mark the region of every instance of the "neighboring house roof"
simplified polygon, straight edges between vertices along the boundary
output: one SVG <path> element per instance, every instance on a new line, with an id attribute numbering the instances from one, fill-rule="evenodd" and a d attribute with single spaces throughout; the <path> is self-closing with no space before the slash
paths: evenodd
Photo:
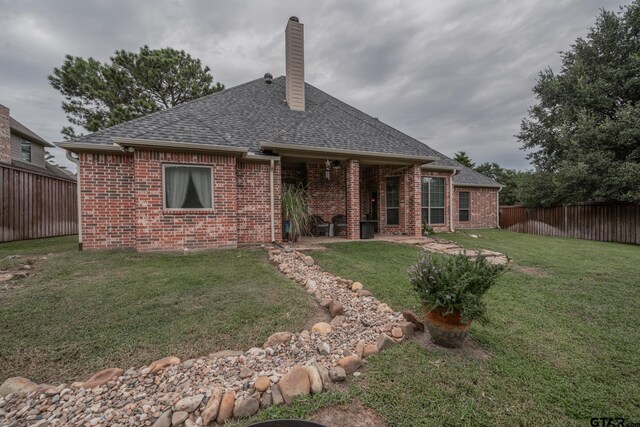
<path id="1" fill-rule="evenodd" d="M 45 168 L 28 162 L 26 162 L 12 158 L 11 163 L 16 168 L 49 176 L 59 178 L 76 181 L 76 177 L 74 174 L 55 165 L 49 163 L 45 161 Z M 16 134 L 29 141 L 48 147 L 55 147 L 55 145 L 45 140 L 12 117 L 9 117 L 10 121 L 10 132 Z"/>
<path id="2" fill-rule="evenodd" d="M 76 175 L 71 172 L 45 161 L 45 167 L 43 168 L 34 164 L 14 159 L 12 159 L 11 163 L 14 167 L 30 172 L 38 173 L 43 175 L 75 181 L 77 180 Z"/>
<path id="3" fill-rule="evenodd" d="M 335 149 L 396 155 L 432 157 L 439 159 L 432 164 L 452 170 L 460 165 L 421 142 L 391 127 L 305 82 L 306 110 L 302 111 L 291 110 L 285 100 L 285 76 L 273 79 L 273 84 L 268 84 L 261 78 L 164 110 L 160 111 L 81 137 L 73 142 L 103 145 L 113 145 L 113 138 L 129 138 L 226 147 L 243 148 L 255 153 L 260 152 L 262 143 L 281 144 L 319 149 Z M 470 171 L 464 173 L 456 182 L 468 176 L 472 184 L 481 184 L 480 178 L 475 176 L 476 172 Z M 495 181 L 483 176 L 489 185 L 498 185 Z"/>
<path id="4" fill-rule="evenodd" d="M 47 147 L 55 147 L 55 145 L 45 140 L 39 136 L 22 124 L 16 120 L 12 117 L 10 117 L 10 131 L 17 134 L 26 139 L 30 141 L 35 142 Z"/>

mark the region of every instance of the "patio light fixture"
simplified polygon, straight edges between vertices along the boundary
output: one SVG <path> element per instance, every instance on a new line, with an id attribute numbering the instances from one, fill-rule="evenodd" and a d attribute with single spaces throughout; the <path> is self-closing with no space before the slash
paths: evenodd
<path id="1" fill-rule="evenodd" d="M 336 160 L 332 161 L 327 159 L 325 162 L 325 178 L 330 181 L 330 173 L 332 169 L 336 171 L 340 170 L 340 161 Z"/>

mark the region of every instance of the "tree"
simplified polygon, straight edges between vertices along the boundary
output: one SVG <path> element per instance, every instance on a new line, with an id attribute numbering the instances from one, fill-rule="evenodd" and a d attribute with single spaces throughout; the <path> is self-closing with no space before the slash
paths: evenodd
<path id="1" fill-rule="evenodd" d="M 498 163 L 492 162 L 486 162 L 479 165 L 475 168 L 476 171 L 494 179 L 504 186 L 500 192 L 500 205 L 516 205 L 521 204 L 520 191 L 521 182 L 523 178 L 527 173 L 510 169 L 503 169 Z"/>
<path id="2" fill-rule="evenodd" d="M 557 75 L 550 68 L 541 72 L 533 90 L 538 100 L 521 124 L 521 131 L 517 136 L 524 150 L 532 150 L 527 156 L 535 168 L 536 174 L 527 177 L 526 185 L 532 193 L 528 198 L 529 205 L 543 205 L 587 201 L 640 201 L 640 0 L 635 0 L 631 5 L 622 7 L 618 13 L 602 10 L 585 39 L 579 37 L 569 51 L 562 53 L 562 67 Z"/>
<path id="3" fill-rule="evenodd" d="M 475 163 L 473 163 L 471 159 L 465 151 L 460 151 L 456 153 L 455 152 L 454 159 L 455 160 L 460 163 L 469 168 L 473 168 L 475 167 Z"/>
<path id="4" fill-rule="evenodd" d="M 160 110 L 170 108 L 174 106 L 225 89 L 220 83 L 214 83 L 208 66 L 203 67 L 200 60 L 192 58 L 189 54 L 171 48 L 151 49 L 147 46 L 143 46 L 138 53 L 118 49 L 108 62 L 102 63 L 90 57 L 86 59 L 67 55 L 61 67 L 54 69 L 52 74 L 48 76 L 51 85 L 65 97 L 62 107 L 70 123 L 93 132 Z M 66 125 L 61 132 L 68 138 L 76 137 L 74 128 Z"/>

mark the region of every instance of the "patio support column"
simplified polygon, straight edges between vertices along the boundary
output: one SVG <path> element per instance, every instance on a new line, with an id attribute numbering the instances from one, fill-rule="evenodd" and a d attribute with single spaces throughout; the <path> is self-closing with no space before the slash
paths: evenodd
<path id="1" fill-rule="evenodd" d="M 346 164 L 346 206 L 347 226 L 346 235 L 347 239 L 355 240 L 360 238 L 360 188 L 359 181 L 360 175 L 359 160 L 348 160 Z"/>
<path id="2" fill-rule="evenodd" d="M 407 234 L 411 236 L 419 237 L 422 235 L 421 212 L 421 165 L 410 165 L 408 171 L 408 190 L 407 223 Z"/>

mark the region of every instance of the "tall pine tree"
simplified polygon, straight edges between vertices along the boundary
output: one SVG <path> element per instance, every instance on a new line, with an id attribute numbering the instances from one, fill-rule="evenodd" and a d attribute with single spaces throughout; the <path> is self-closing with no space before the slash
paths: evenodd
<path id="1" fill-rule="evenodd" d="M 52 86 L 64 96 L 62 107 L 70 123 L 88 131 L 93 132 L 160 110 L 170 108 L 174 106 L 225 89 L 220 83 L 214 83 L 210 68 L 202 65 L 200 59 L 195 59 L 182 50 L 178 51 L 172 48 L 152 49 L 144 45 L 138 53 L 118 50 L 109 62 L 103 63 L 92 58 L 86 59 L 67 55 L 61 67 L 55 68 L 48 78 Z M 75 129 L 67 125 L 61 132 L 68 138 L 76 137 Z"/>

